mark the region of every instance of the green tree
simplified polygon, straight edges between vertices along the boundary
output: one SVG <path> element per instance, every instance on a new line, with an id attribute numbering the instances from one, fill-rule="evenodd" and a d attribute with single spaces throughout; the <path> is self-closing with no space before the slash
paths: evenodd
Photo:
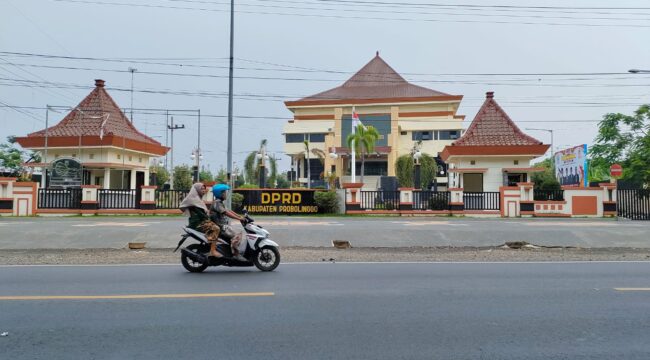
<path id="1" fill-rule="evenodd" d="M 153 165 L 151 166 L 150 167 L 150 172 L 156 174 L 156 185 L 160 188 L 162 188 L 164 184 L 168 182 L 170 177 L 168 171 L 165 167 L 157 165 Z"/>
<path id="2" fill-rule="evenodd" d="M 204 182 L 208 182 L 213 181 L 213 175 L 210 170 L 201 170 L 199 173 L 199 181 Z"/>
<path id="3" fill-rule="evenodd" d="M 174 168 L 173 177 L 173 188 L 176 190 L 189 190 L 193 184 L 192 180 L 191 169 L 188 165 L 181 165 Z"/>
<path id="4" fill-rule="evenodd" d="M 362 123 L 356 126 L 355 133 L 349 134 L 346 140 L 347 145 L 350 147 L 354 146 L 356 152 L 361 155 L 361 182 L 364 183 L 365 158 L 367 154 L 374 151 L 375 145 L 380 136 L 380 135 L 376 128 L 372 126 L 364 126 Z M 356 166 L 356 164 L 352 164 L 351 166 Z"/>
<path id="5" fill-rule="evenodd" d="M 3 171 L 10 173 L 13 176 L 17 176 L 22 171 L 23 167 L 22 165 L 24 161 L 23 156 L 23 152 L 9 144 L 0 144 L 0 168 L 4 169 Z"/>
<path id="6" fill-rule="evenodd" d="M 277 176 L 276 181 L 276 188 L 281 189 L 286 189 L 290 188 L 290 182 L 288 181 L 287 174 L 285 173 Z"/>
<path id="7" fill-rule="evenodd" d="M 533 167 L 544 168 L 544 171 L 536 172 L 531 175 L 531 180 L 534 184 L 534 189 L 545 190 L 560 190 L 561 186 L 555 176 L 551 157 L 540 162 L 534 164 Z"/>
<path id="8" fill-rule="evenodd" d="M 253 151 L 247 155 L 244 164 L 244 173 L 246 182 L 252 184 L 259 184 L 259 180 L 261 164 L 262 159 L 257 159 L 257 154 L 262 152 L 262 150 L 267 144 L 267 140 L 263 139 L 260 143 L 260 151 Z M 268 168 L 265 166 L 267 178 L 266 181 L 268 187 L 274 187 L 277 177 L 277 159 L 273 156 L 269 156 Z"/>
<path id="9" fill-rule="evenodd" d="M 395 165 L 396 167 L 396 174 L 400 187 L 414 187 L 414 160 L 411 154 L 399 156 Z M 424 189 L 432 182 L 437 175 L 438 166 L 435 158 L 423 152 L 419 160 L 420 164 L 420 178 L 421 188 Z"/>
<path id="10" fill-rule="evenodd" d="M 222 166 L 217 173 L 214 178 L 214 182 L 215 181 L 219 183 L 227 183 L 227 171 Z"/>
<path id="11" fill-rule="evenodd" d="M 640 106 L 631 116 L 619 113 L 607 113 L 599 124 L 599 132 L 595 139 L 595 144 L 591 147 L 590 156 L 590 167 L 594 168 L 593 173 L 607 173 L 610 166 L 615 163 L 621 164 L 623 168 L 623 179 L 639 184 L 650 184 L 650 104 Z"/>

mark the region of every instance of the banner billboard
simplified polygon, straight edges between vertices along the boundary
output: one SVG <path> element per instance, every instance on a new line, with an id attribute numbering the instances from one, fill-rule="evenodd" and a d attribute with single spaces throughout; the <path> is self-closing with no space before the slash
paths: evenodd
<path id="1" fill-rule="evenodd" d="M 585 144 L 555 152 L 554 157 L 555 175 L 560 185 L 588 187 L 587 150 L 587 145 Z"/>

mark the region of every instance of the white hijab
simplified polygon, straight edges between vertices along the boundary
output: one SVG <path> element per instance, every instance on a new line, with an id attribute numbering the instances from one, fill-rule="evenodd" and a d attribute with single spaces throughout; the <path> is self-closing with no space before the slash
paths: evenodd
<path id="1" fill-rule="evenodd" d="M 203 209 L 207 215 L 208 210 L 204 202 L 199 194 L 199 192 L 205 184 L 199 183 L 195 183 L 188 194 L 183 200 L 180 205 L 180 209 L 182 210 L 185 215 L 190 216 L 189 208 L 193 206 Z"/>

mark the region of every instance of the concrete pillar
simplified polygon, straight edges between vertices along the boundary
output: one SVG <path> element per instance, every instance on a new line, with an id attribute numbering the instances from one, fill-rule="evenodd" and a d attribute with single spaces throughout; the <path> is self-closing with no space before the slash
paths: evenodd
<path id="1" fill-rule="evenodd" d="M 387 140 L 387 145 L 391 147 L 391 151 L 388 155 L 387 164 L 388 167 L 387 172 L 388 176 L 395 176 L 395 165 L 397 160 L 399 156 L 399 137 L 400 135 L 398 123 L 399 117 L 399 106 L 391 106 L 391 128 L 390 133 Z"/>
<path id="2" fill-rule="evenodd" d="M 130 172 L 130 185 L 129 189 L 135 189 L 136 187 L 136 170 L 134 169 L 133 168 Z"/>
<path id="3" fill-rule="evenodd" d="M 104 171 L 103 188 L 106 189 L 110 189 L 111 179 L 110 180 L 111 174 L 111 169 L 109 168 L 105 168 Z"/>
<path id="4" fill-rule="evenodd" d="M 464 203 L 463 196 L 464 188 L 449 188 L 450 196 L 450 206 L 451 214 L 464 214 Z"/>
<path id="5" fill-rule="evenodd" d="M 145 172 L 144 170 L 144 184 L 145 186 L 149 186 L 150 184 L 150 172 L 149 168 L 146 168 Z"/>
<path id="6" fill-rule="evenodd" d="M 414 188 L 399 188 L 400 195 L 399 206 L 399 210 L 406 210 L 408 211 L 413 210 L 413 201 Z"/>

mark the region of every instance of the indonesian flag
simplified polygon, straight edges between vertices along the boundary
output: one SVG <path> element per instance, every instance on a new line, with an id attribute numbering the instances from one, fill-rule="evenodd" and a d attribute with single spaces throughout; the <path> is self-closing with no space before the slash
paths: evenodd
<path id="1" fill-rule="evenodd" d="M 107 122 L 109 117 L 110 117 L 110 112 L 103 121 L 100 126 L 100 132 L 99 136 L 100 140 L 102 140 L 104 135 L 104 128 Z"/>
<path id="2" fill-rule="evenodd" d="M 352 124 L 353 128 L 357 128 L 356 127 L 360 122 L 360 120 L 358 114 L 353 107 L 352 116 Z"/>

